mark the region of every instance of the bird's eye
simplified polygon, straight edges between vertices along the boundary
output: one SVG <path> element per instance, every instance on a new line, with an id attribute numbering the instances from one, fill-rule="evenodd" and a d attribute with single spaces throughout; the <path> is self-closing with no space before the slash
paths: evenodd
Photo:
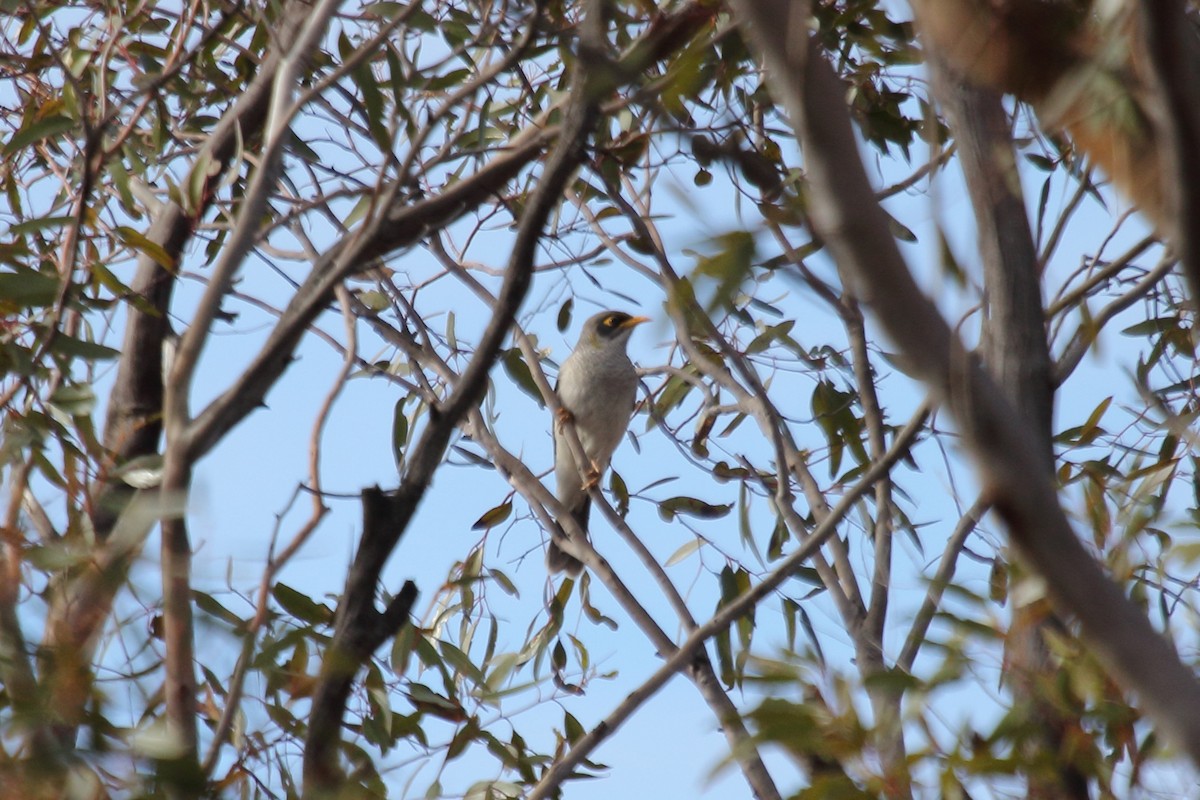
<path id="1" fill-rule="evenodd" d="M 616 327 L 619 323 L 618 317 L 615 315 L 610 315 L 604 319 L 603 323 L 605 327 L 612 328 Z"/>

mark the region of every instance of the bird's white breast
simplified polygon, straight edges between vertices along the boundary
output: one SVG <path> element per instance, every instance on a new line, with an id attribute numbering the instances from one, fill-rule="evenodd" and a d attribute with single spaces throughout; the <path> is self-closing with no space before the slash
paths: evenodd
<path id="1" fill-rule="evenodd" d="M 577 350 L 564 362 L 560 371 L 558 390 L 563 407 L 572 414 L 581 443 L 587 455 L 601 466 L 606 465 L 626 428 L 634 406 L 637 380 L 635 370 L 625 353 L 609 351 L 601 357 L 580 358 Z"/>

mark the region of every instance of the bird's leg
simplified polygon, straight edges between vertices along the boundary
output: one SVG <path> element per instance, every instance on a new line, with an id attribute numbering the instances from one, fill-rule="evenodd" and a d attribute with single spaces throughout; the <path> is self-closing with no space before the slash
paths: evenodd
<path id="1" fill-rule="evenodd" d="M 585 491 L 589 491 L 594 488 L 599 484 L 599 480 L 601 476 L 601 470 L 597 464 L 589 459 L 589 467 L 587 475 L 582 487 Z"/>
<path id="2" fill-rule="evenodd" d="M 587 476 L 582 487 L 585 491 L 589 491 L 598 485 L 602 470 L 599 464 L 589 458 Z M 560 428 L 564 425 L 575 421 L 574 415 L 567 408 L 559 406 L 556 416 Z"/>

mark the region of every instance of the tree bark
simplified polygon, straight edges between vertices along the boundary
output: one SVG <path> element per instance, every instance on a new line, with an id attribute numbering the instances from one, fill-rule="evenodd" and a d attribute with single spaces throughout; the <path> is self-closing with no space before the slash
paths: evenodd
<path id="1" fill-rule="evenodd" d="M 1053 368 L 1047 340 L 1038 259 L 1028 219 L 1009 130 L 1010 124 L 997 92 L 968 85 L 935 59 L 931 59 L 935 93 L 951 121 L 975 215 L 978 245 L 984 271 L 986 315 L 984 345 L 986 367 L 1017 413 L 1024 418 L 1037 442 L 1044 469 L 1052 475 L 1054 460 L 1052 439 L 1053 393 Z M 1057 772 L 1027 771 L 1028 795 L 1035 800 L 1064 797 L 1088 800 L 1088 781 L 1082 772 L 1071 765 L 1067 736 L 1071 722 L 1041 688 L 1056 669 L 1044 638 L 1045 626 L 1058 627 L 1041 597 L 1024 603 L 1015 597 L 1006 645 L 1006 673 L 1017 705 L 1037 731 L 1023 742 L 1026 763 L 1037 763 L 1038 752 L 1056 753 Z"/>
<path id="2" fill-rule="evenodd" d="M 804 9 L 785 0 L 735 0 L 732 6 L 768 65 L 770 87 L 785 101 L 806 158 L 812 228 L 825 242 L 845 279 L 873 309 L 890 338 L 907 358 L 913 372 L 949 410 L 959 426 L 964 447 L 975 463 L 980 483 L 1006 527 L 1018 554 L 1045 579 L 1054 608 L 1079 620 L 1083 639 L 1124 689 L 1137 692 L 1148 714 L 1156 720 L 1164 737 L 1200 764 L 1200 684 L 1167 641 L 1104 573 L 1074 535 L 1045 467 L 1044 446 L 950 329 L 933 304 L 918 288 L 900 253 L 865 172 L 844 102 L 845 88 L 810 42 Z"/>

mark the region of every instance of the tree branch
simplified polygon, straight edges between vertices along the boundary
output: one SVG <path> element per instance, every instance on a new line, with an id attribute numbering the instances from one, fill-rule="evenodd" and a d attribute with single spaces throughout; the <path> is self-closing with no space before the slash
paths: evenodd
<path id="1" fill-rule="evenodd" d="M 1200 71 L 1200 45 L 1195 24 L 1184 14 L 1185 4 L 1177 0 L 1144 0 L 1138 4 L 1144 45 L 1155 91 L 1149 105 L 1163 144 L 1163 169 L 1158 177 L 1163 195 L 1167 198 L 1164 223 L 1170 242 L 1182 265 L 1194 301 L 1200 298 L 1200 92 L 1196 88 L 1195 77 Z"/>
<path id="2" fill-rule="evenodd" d="M 846 278 L 872 307 L 891 338 L 908 357 L 915 373 L 949 409 L 961 428 L 964 446 L 973 458 L 984 491 L 1007 526 L 1012 542 L 1025 561 L 1044 577 L 1055 608 L 1079 619 L 1084 639 L 1123 687 L 1137 692 L 1167 738 L 1200 763 L 1200 718 L 1191 711 L 1200 705 L 1200 685 L 1167 642 L 1103 572 L 1074 535 L 1058 501 L 1051 473 L 1046 467 L 1041 441 L 1015 412 L 916 285 L 901 256 L 866 176 L 843 100 L 845 89 L 809 41 L 804 15 L 784 0 L 734 0 L 734 9 L 768 64 L 771 86 L 785 101 L 805 154 L 812 200 L 809 206 L 815 232 L 823 238 Z"/>
<path id="3" fill-rule="evenodd" d="M 856 484 L 849 488 L 830 512 L 812 531 L 810 536 L 782 561 L 760 582 L 733 600 L 710 619 L 696 628 L 659 668 L 603 721 L 574 743 L 569 751 L 551 766 L 528 796 L 526 800 L 540 800 L 550 795 L 562 781 L 647 700 L 673 676 L 683 669 L 708 640 L 748 613 L 783 584 L 827 542 L 844 518 L 878 480 L 889 474 L 895 463 L 906 454 L 924 425 L 926 416 L 923 410 L 898 434 L 884 457 L 871 465 Z"/>
<path id="4" fill-rule="evenodd" d="M 1006 114 L 997 92 L 968 85 L 933 57 L 934 90 L 951 121 L 975 215 L 986 292 L 985 357 L 988 370 L 1038 441 L 1046 468 L 1053 470 L 1052 426 L 1054 386 L 1042 299 L 1038 258 L 1028 220 Z M 1075 720 L 1063 717 L 1060 698 L 1047 698 L 1038 679 L 1057 670 L 1043 636 L 1043 626 L 1049 623 L 1042 598 L 1031 602 L 1015 602 L 1005 649 L 1017 707 L 1036 720 L 1039 733 L 1023 744 L 1028 754 L 1043 751 L 1057 754 L 1057 771 L 1027 771 L 1027 790 L 1031 798 L 1088 798 L 1088 780 L 1072 762 L 1066 742 Z"/>
<path id="5" fill-rule="evenodd" d="M 353 676 L 382 640 L 380 635 L 405 622 L 411 602 L 400 599 L 416 592 L 411 582 L 382 615 L 374 609 L 374 597 L 382 567 L 402 536 L 443 457 L 453 431 L 480 402 L 486 390 L 488 376 L 531 281 L 537 245 L 551 213 L 559 203 L 566 183 L 584 156 L 586 141 L 594 129 L 607 66 L 602 61 L 606 39 L 606 14 L 603 0 L 592 0 L 580 28 L 580 43 L 562 133 L 547 161 L 545 171 L 522 216 L 495 311 L 468 366 L 444 403 L 430 407 L 430 422 L 410 454 L 400 487 L 387 501 L 388 525 L 366 527 L 339 607 L 333 640 L 324 658 L 313 703 L 312 721 L 305 746 L 304 777 L 306 796 L 334 796 L 342 782 L 336 756 L 342 719 Z M 364 503 L 376 495 L 364 493 Z"/>

